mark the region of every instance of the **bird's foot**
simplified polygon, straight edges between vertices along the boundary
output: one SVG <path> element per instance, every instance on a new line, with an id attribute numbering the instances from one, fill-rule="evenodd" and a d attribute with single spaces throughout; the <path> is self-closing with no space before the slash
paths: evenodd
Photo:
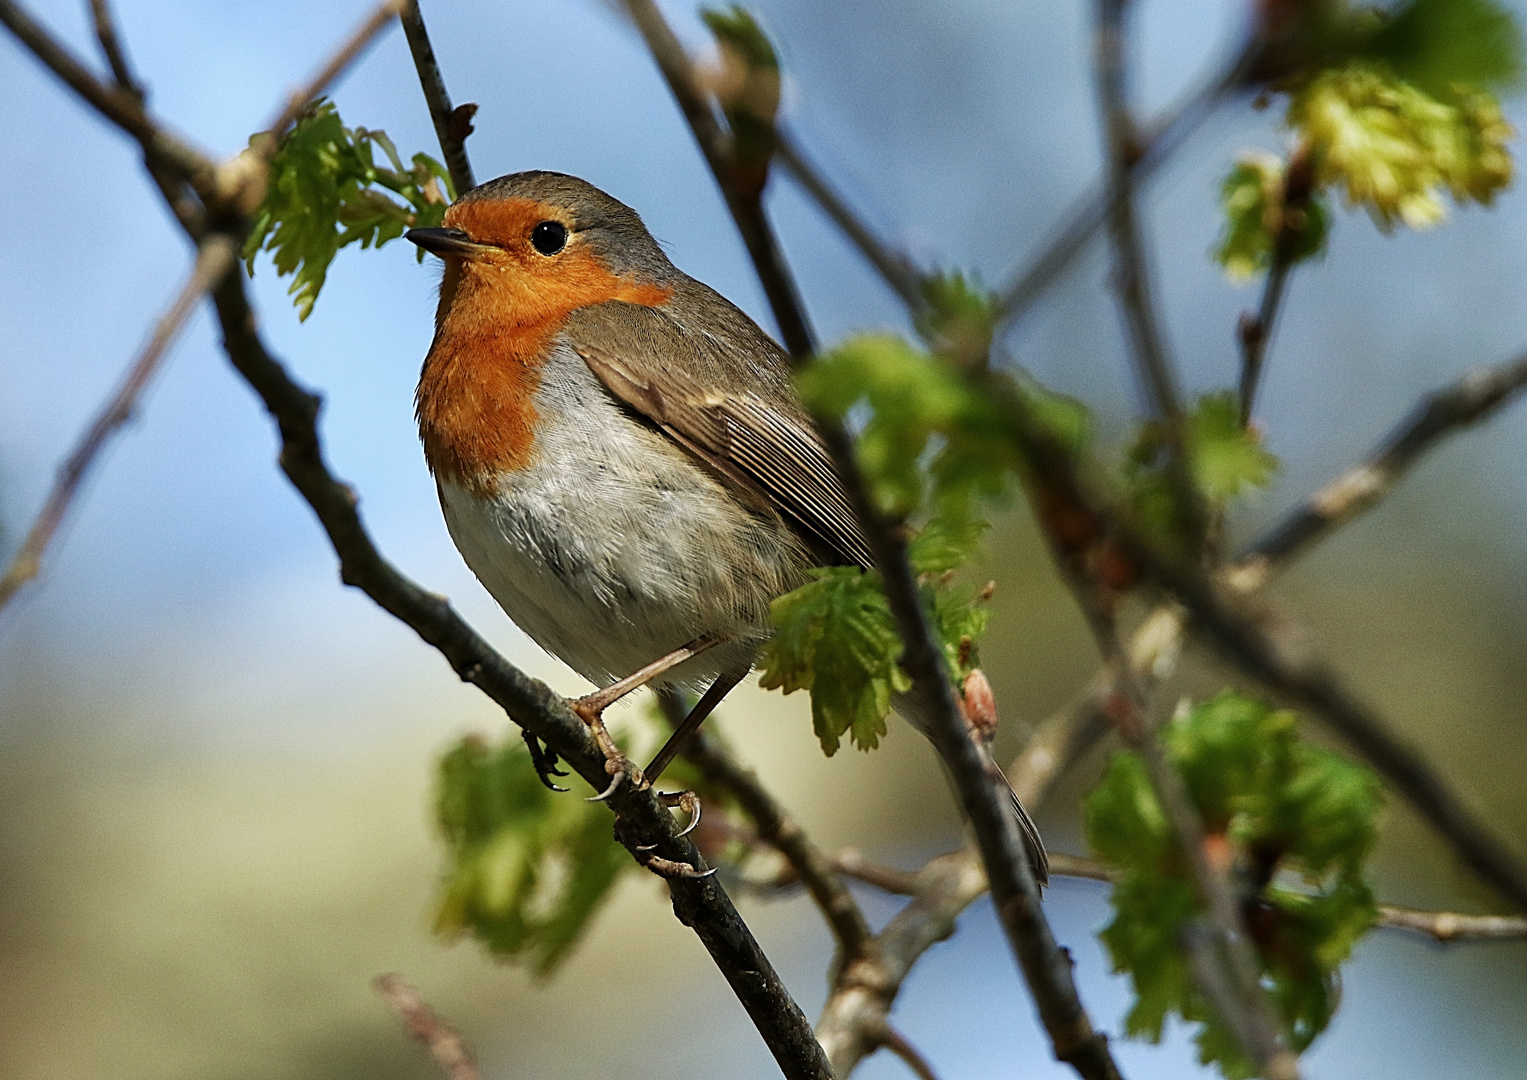
<path id="1" fill-rule="evenodd" d="M 569 790 L 556 784 L 551 777 L 564 777 L 568 775 L 566 771 L 558 769 L 559 757 L 550 747 L 544 745 L 531 731 L 523 730 L 522 734 L 529 750 L 533 765 L 540 780 L 550 790 L 556 792 L 565 792 Z"/>
<path id="2" fill-rule="evenodd" d="M 605 790 L 588 801 L 601 802 L 611 797 L 623 781 L 628 781 L 634 790 L 642 790 L 649 786 L 644 774 L 618 747 L 610 735 L 602 719 L 603 708 L 608 704 L 603 693 L 597 693 L 571 702 L 572 710 L 590 729 L 599 748 L 605 759 L 605 770 L 612 778 Z"/>

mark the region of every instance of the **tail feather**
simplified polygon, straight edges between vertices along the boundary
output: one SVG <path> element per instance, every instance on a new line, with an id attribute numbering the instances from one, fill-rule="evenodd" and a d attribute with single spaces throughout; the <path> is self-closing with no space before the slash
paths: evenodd
<path id="1" fill-rule="evenodd" d="M 1008 792 L 1013 810 L 1024 839 L 1032 871 L 1039 886 L 1048 885 L 1049 865 L 1047 852 L 1038 829 L 1026 810 L 1005 774 L 992 758 L 988 749 L 985 753 L 989 767 Z"/>

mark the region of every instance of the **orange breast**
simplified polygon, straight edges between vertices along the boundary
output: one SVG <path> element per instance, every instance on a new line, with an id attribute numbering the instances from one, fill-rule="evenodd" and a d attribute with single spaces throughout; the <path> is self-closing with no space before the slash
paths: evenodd
<path id="1" fill-rule="evenodd" d="M 438 478 L 451 480 L 486 495 L 503 473 L 523 468 L 533 458 L 537 417 L 534 400 L 542 368 L 569 314 L 576 309 L 613 300 L 649 305 L 664 303 L 670 290 L 613 275 L 593 253 L 573 244 L 559 257 L 547 258 L 507 241 L 504 251 L 478 263 L 450 257 L 442 283 L 436 335 L 424 365 L 416 397 L 417 418 L 428 464 Z M 478 236 L 526 237 L 535 223 L 555 216 L 553 209 L 525 200 L 455 206 L 445 221 Z M 492 221 L 472 220 L 491 211 Z"/>

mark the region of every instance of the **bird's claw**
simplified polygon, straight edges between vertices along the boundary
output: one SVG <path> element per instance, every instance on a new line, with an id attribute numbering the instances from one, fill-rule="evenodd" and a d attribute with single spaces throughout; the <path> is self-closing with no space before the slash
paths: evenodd
<path id="1" fill-rule="evenodd" d="M 559 758 L 555 751 L 544 745 L 534 734 L 527 730 L 523 730 L 522 734 L 529 750 L 532 762 L 537 774 L 543 785 L 553 792 L 565 792 L 570 789 L 558 785 L 552 781 L 551 776 L 566 777 L 568 773 L 557 768 Z"/>
<path id="2" fill-rule="evenodd" d="M 686 790 L 678 792 L 659 792 L 658 797 L 665 806 L 682 808 L 689 816 L 689 824 L 678 834 L 679 838 L 686 837 L 698 827 L 701 819 L 701 800 L 694 791 Z"/>
<path id="3" fill-rule="evenodd" d="M 636 857 L 640 863 L 659 877 L 670 879 L 701 880 L 717 873 L 718 866 L 702 872 L 689 863 L 672 860 L 651 854 L 643 853 L 639 852 Z"/>

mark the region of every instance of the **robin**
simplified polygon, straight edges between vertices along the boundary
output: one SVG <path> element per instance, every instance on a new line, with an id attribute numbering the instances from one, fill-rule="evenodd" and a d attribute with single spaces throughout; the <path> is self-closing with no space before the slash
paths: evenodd
<path id="1" fill-rule="evenodd" d="M 787 355 L 752 320 L 718 293 L 675 268 L 633 210 L 580 178 L 533 170 L 504 176 L 467 191 L 447 210 L 442 227 L 410 229 L 406 238 L 445 261 L 433 336 L 415 397 L 419 431 L 450 534 L 468 565 L 513 621 L 541 646 L 602 689 L 572 703 L 607 756 L 611 794 L 624 778 L 640 786 L 657 777 L 688 736 L 750 670 L 758 647 L 771 636 L 770 602 L 807 581 L 807 570 L 820 565 L 873 566 L 869 550 L 823 443 L 794 393 Z M 645 685 L 709 685 L 696 706 L 645 772 L 629 763 L 604 730 L 602 711 L 625 694 Z M 1037 830 L 1014 798 L 1036 874 L 1043 881 L 1047 862 Z"/>

